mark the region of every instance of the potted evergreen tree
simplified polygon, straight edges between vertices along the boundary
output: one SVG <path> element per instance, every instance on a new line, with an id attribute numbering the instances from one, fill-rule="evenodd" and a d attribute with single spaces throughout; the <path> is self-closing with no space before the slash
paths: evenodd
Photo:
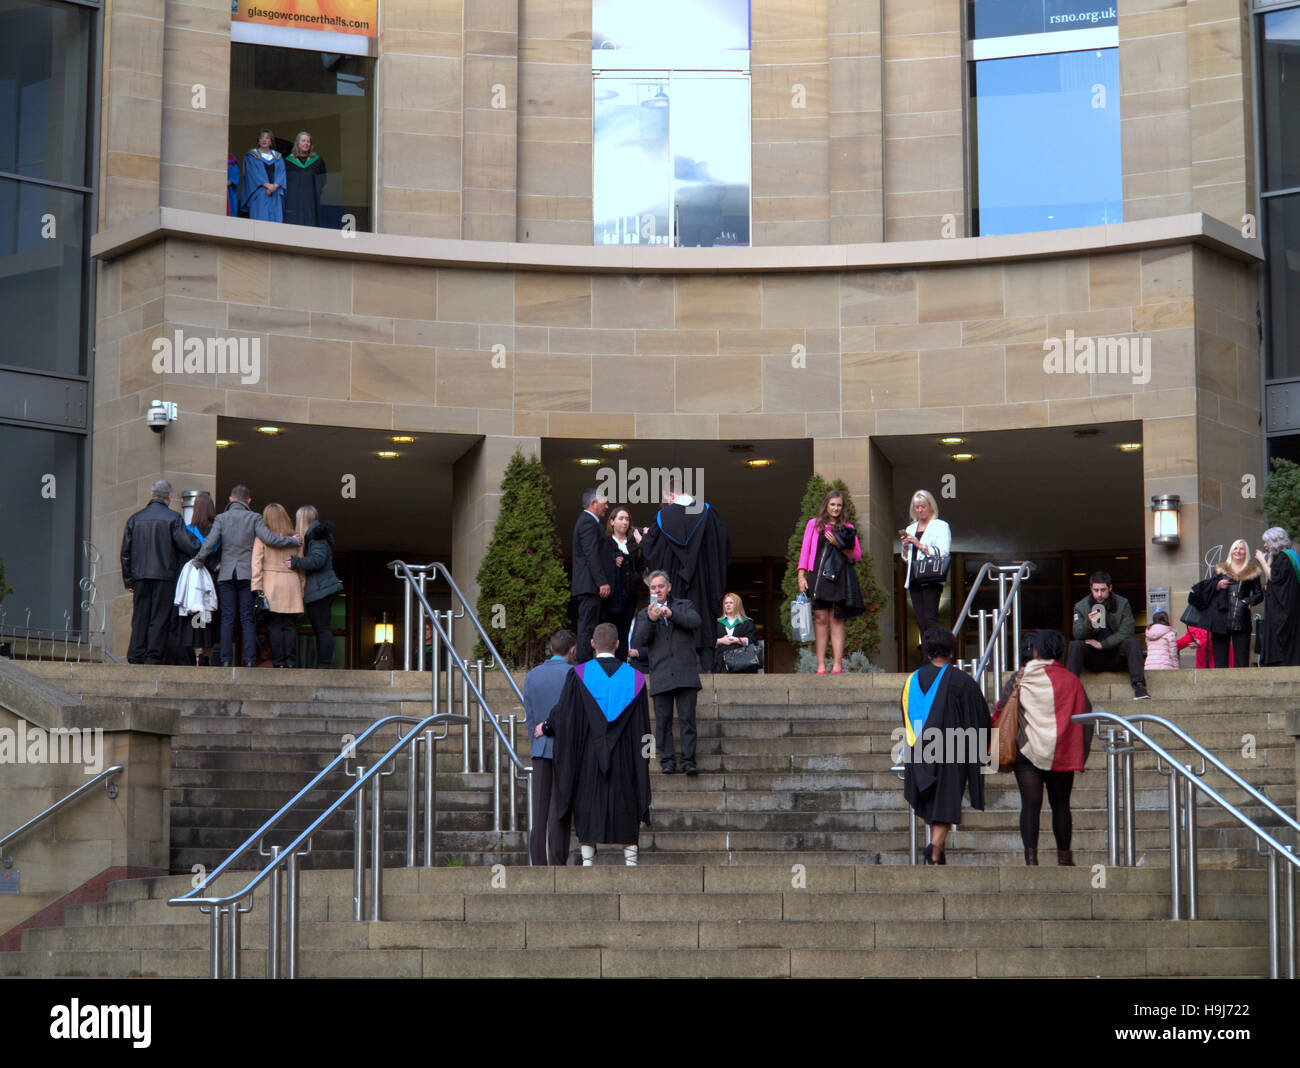
<path id="1" fill-rule="evenodd" d="M 868 533 L 859 527 L 855 505 L 844 480 L 828 481 L 815 472 L 809 479 L 794 530 L 787 544 L 787 567 L 781 588 L 785 597 L 780 610 L 781 625 L 787 637 L 794 642 L 790 621 L 790 607 L 798 592 L 798 561 L 806 523 L 817 511 L 827 493 L 836 489 L 844 494 L 846 507 L 845 520 L 857 528 L 864 555 L 856 568 L 865 607 L 863 614 L 846 621 L 844 666 L 847 672 L 872 670 L 868 659 L 879 650 L 881 641 L 880 617 L 887 601 L 887 593 L 875 578 L 871 556 L 865 549 Z M 799 658 L 811 667 L 814 657 L 809 654 Z M 805 649 L 811 649 L 812 642 L 802 643 Z"/>
<path id="2" fill-rule="evenodd" d="M 502 655 L 507 669 L 528 669 L 543 660 L 548 638 L 567 623 L 570 583 L 563 567 L 555 527 L 551 483 L 540 460 L 516 450 L 504 472 L 500 510 L 489 546 L 476 577 L 480 590 L 477 606 L 478 617 Z M 475 656 L 487 655 L 480 641 Z"/>
<path id="3" fill-rule="evenodd" d="M 1262 496 L 1261 505 L 1268 525 L 1283 527 L 1294 540 L 1300 540 L 1300 465 L 1282 458 L 1275 458 L 1271 461 L 1272 471 L 1267 480 Z"/>

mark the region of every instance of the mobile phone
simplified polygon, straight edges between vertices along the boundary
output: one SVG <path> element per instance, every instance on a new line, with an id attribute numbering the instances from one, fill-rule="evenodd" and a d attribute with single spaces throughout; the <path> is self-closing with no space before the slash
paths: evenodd
<path id="1" fill-rule="evenodd" d="M 898 535 L 900 539 L 905 537 L 909 534 L 906 528 L 903 528 L 898 531 Z"/>

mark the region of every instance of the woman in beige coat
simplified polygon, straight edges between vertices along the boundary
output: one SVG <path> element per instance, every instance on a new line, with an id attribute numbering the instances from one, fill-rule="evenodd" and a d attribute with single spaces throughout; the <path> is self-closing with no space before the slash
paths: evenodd
<path id="1" fill-rule="evenodd" d="M 252 589 L 265 595 L 268 605 L 267 626 L 274 668 L 296 668 L 296 619 L 304 612 L 302 574 L 293 570 L 288 563 L 291 557 L 301 555 L 300 545 L 282 549 L 270 547 L 259 538 L 254 543 L 252 558 Z M 276 502 L 266 506 L 263 517 L 268 528 L 276 535 L 294 534 L 294 526 L 285 508 Z"/>

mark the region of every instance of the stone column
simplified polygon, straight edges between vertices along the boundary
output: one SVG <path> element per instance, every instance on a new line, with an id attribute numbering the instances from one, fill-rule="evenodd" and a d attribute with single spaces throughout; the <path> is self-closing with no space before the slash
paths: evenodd
<path id="1" fill-rule="evenodd" d="M 513 241 L 516 236 L 517 178 L 517 143 L 519 99 L 518 54 L 518 3 L 514 0 L 465 0 L 463 57 L 464 145 L 463 161 L 462 236 L 467 239 Z"/>
<path id="2" fill-rule="evenodd" d="M 219 150 L 228 141 L 231 57 L 229 0 L 189 0 L 167 5 L 162 85 L 161 140 L 162 157 L 160 199 L 162 206 L 226 215 L 226 160 Z"/>
<path id="3" fill-rule="evenodd" d="M 111 5 L 104 13 L 104 58 L 100 185 L 100 226 L 109 226 L 159 207 L 164 56 L 164 26 L 165 0 L 134 0 Z"/>

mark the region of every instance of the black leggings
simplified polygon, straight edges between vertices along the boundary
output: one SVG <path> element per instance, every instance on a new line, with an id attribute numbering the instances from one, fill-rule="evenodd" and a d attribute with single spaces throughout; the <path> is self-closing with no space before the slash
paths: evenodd
<path id="1" fill-rule="evenodd" d="M 1249 652 L 1250 631 L 1235 631 L 1226 633 L 1211 633 L 1211 639 L 1214 667 L 1229 667 L 1229 644 L 1231 641 L 1232 657 L 1232 666 L 1240 668 L 1249 666 L 1250 650 Z"/>
<path id="2" fill-rule="evenodd" d="M 1075 772 L 1044 772 L 1021 758 L 1013 768 L 1021 798 L 1020 832 L 1024 849 L 1038 849 L 1039 825 L 1045 783 L 1052 812 L 1052 826 L 1058 850 L 1070 850 L 1072 837 L 1072 820 L 1069 803 Z"/>
<path id="3" fill-rule="evenodd" d="M 337 594 L 331 594 L 325 598 L 305 604 L 305 611 L 315 634 L 317 649 L 317 667 L 323 669 L 332 668 L 334 639 L 330 625 L 333 603 Z"/>

